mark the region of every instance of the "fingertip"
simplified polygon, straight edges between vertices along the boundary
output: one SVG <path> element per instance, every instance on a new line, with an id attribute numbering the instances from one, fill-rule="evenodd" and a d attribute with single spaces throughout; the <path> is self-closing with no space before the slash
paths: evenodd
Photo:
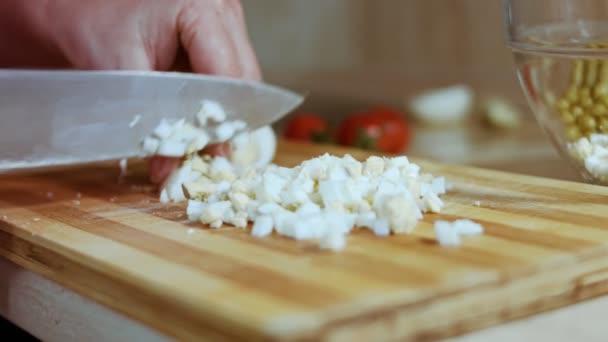
<path id="1" fill-rule="evenodd" d="M 180 162 L 180 158 L 172 158 L 160 156 L 154 156 L 148 159 L 149 171 L 149 178 L 152 184 L 162 184 L 178 167 Z"/>

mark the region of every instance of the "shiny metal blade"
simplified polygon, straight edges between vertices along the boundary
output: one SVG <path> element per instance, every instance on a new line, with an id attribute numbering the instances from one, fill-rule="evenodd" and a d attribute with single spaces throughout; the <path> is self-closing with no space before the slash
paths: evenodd
<path id="1" fill-rule="evenodd" d="M 134 157 L 140 155 L 140 143 L 163 119 L 182 118 L 193 119 L 204 99 L 216 101 L 223 105 L 229 119 L 245 120 L 251 129 L 271 124 L 303 103 L 303 96 L 268 84 L 211 76 L 189 74 L 139 71 L 58 71 L 0 70 L 0 171 L 16 169 L 92 162 Z"/>

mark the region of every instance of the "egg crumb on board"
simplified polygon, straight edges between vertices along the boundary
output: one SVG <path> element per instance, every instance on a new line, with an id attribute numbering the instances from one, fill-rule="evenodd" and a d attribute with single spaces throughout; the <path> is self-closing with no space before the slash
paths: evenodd
<path id="1" fill-rule="evenodd" d="M 421 172 L 420 166 L 409 161 L 406 156 L 390 157 L 371 156 L 362 162 L 347 154 L 340 157 L 328 154 L 309 159 L 294 167 L 282 167 L 271 163 L 276 149 L 276 138 L 271 128 L 267 127 L 250 133 L 245 131 L 246 125 L 239 121 L 224 121 L 226 116 L 220 105 L 214 102 L 204 101 L 195 126 L 180 119 L 173 123 L 162 121 L 152 134 L 144 139 L 142 146 L 144 153 L 183 157 L 182 165 L 169 176 L 161 188 L 160 202 L 187 202 L 186 213 L 189 221 L 202 223 L 217 230 L 225 224 L 244 229 L 252 222 L 251 235 L 261 238 L 276 234 L 299 240 L 315 240 L 321 249 L 340 251 L 346 247 L 346 235 L 356 228 L 369 229 L 375 236 L 384 237 L 394 234 L 411 234 L 425 213 L 439 213 L 445 204 L 441 198 L 450 187 L 444 178 Z M 240 144 L 234 144 L 236 158 L 202 156 L 198 154 L 208 143 L 232 141 L 237 140 Z M 466 233 L 466 223 L 459 222 L 456 229 L 439 228 L 436 232 L 440 244 L 448 233 L 454 235 L 453 240 Z"/>
<path id="2" fill-rule="evenodd" d="M 568 144 L 568 149 L 572 157 L 579 162 L 581 166 L 585 168 L 594 178 L 604 183 L 608 183 L 608 134 L 592 134 L 588 137 L 582 137 L 575 142 Z"/>
<path id="3" fill-rule="evenodd" d="M 441 220 L 435 221 L 434 226 L 436 237 L 440 245 L 445 246 L 455 246 L 460 245 L 461 240 L 461 236 L 469 236 L 482 234 L 484 230 L 481 225 L 470 220 L 465 219 L 461 219 L 450 222 Z"/>

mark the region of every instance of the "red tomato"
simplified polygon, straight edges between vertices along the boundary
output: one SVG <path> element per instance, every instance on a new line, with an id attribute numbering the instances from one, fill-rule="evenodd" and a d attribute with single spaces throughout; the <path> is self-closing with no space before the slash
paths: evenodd
<path id="1" fill-rule="evenodd" d="M 328 133 L 329 127 L 328 123 L 325 119 L 318 115 L 310 113 L 301 113 L 294 116 L 288 123 L 285 129 L 285 137 L 290 140 L 308 142 L 326 142 L 330 139 Z"/>
<path id="2" fill-rule="evenodd" d="M 352 115 L 342 122 L 338 132 L 338 139 L 341 144 L 366 149 L 371 149 L 388 153 L 400 153 L 409 145 L 411 138 L 410 128 L 407 122 L 401 113 L 393 109 L 386 107 L 374 107 L 367 111 Z"/>

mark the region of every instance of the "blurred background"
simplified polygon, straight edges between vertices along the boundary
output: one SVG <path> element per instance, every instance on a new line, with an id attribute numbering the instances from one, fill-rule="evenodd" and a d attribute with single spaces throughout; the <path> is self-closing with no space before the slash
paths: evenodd
<path id="1" fill-rule="evenodd" d="M 342 104 L 347 108 L 337 107 L 338 111 L 347 109 L 351 101 L 375 103 L 379 101 L 401 106 L 405 96 L 420 89 L 466 82 L 483 92 L 504 92 L 519 101 L 523 101 L 518 85 L 510 52 L 504 45 L 501 6 L 500 0 L 318 0 L 243 0 L 251 36 L 267 80 L 310 90 L 313 95 L 307 105 L 324 109 Z"/>
<path id="2" fill-rule="evenodd" d="M 501 0 L 242 0 L 252 41 L 261 63 L 266 81 L 309 93 L 306 102 L 300 109 L 320 114 L 335 123 L 351 113 L 376 105 L 387 105 L 403 111 L 413 127 L 414 140 L 405 153 L 417 157 L 487 167 L 502 170 L 563 179 L 580 180 L 568 164 L 560 159 L 547 138 L 537 125 L 527 105 L 516 74 L 512 55 L 504 43 Z M 473 89 L 476 102 L 490 96 L 500 96 L 517 108 L 522 121 L 516 129 L 506 130 L 491 129 L 475 117 L 482 115 L 473 111 L 467 121 L 447 127 L 432 127 L 412 120 L 406 102 L 420 92 L 463 83 Z"/>

